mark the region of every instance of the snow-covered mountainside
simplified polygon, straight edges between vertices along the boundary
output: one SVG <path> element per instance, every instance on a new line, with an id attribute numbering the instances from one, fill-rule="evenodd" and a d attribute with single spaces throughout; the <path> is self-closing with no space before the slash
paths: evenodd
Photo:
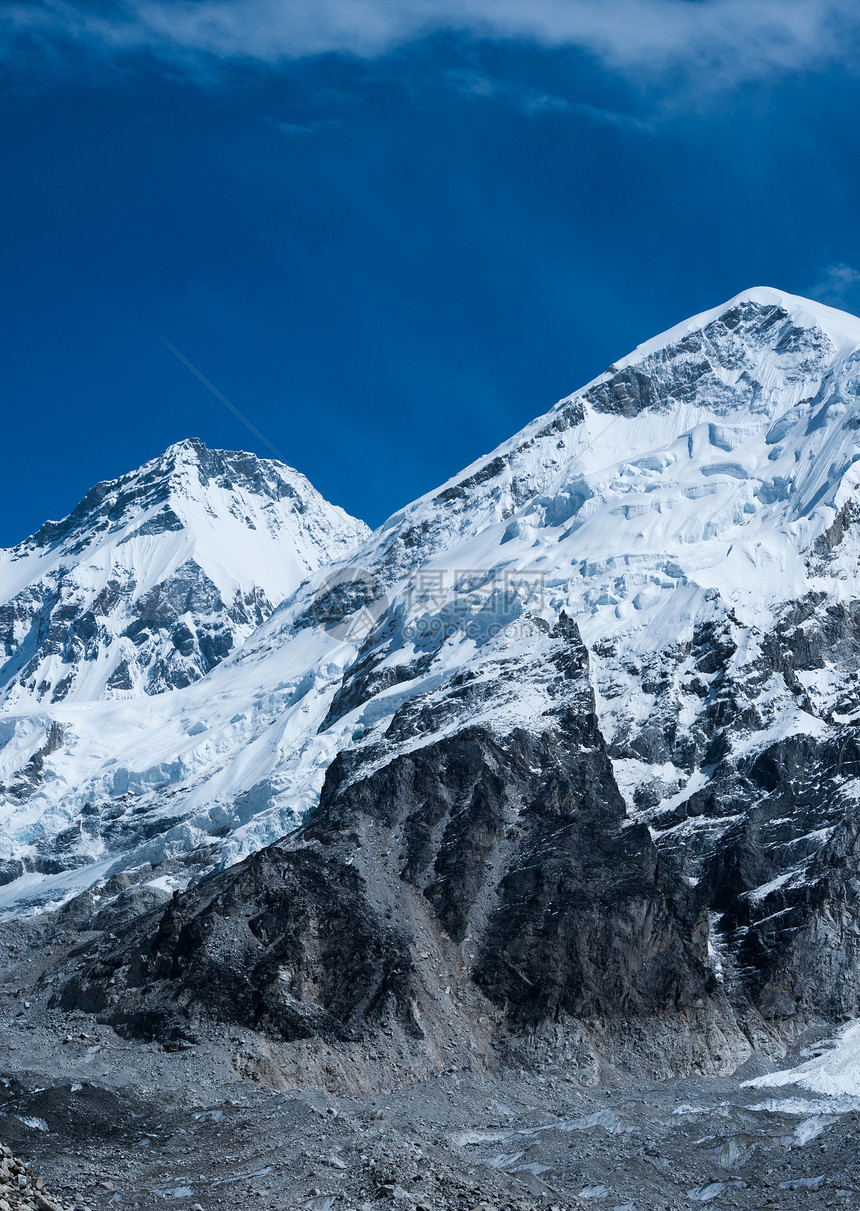
<path id="1" fill-rule="evenodd" d="M 63 522 L 46 522 L 37 533 L 12 549 L 0 551 L 0 635 L 4 659 L 0 671 L 0 694 L 7 707 L 22 708 L 32 703 L 83 702 L 154 694 L 190 684 L 214 667 L 314 570 L 349 553 L 368 532 L 365 526 L 323 500 L 303 476 L 282 464 L 243 453 L 210 451 L 197 440 L 186 440 L 131 474 L 95 486 Z"/>
<path id="2" fill-rule="evenodd" d="M 535 1013 L 610 1003 L 648 953 L 677 954 L 672 997 L 663 970 L 644 999 L 654 1010 L 701 1001 L 707 983 L 741 983 L 763 1012 L 860 1012 L 855 876 L 860 782 L 858 639 L 860 555 L 860 319 L 772 290 L 756 288 L 644 345 L 458 476 L 397 514 L 344 561 L 310 576 L 241 647 L 195 684 L 144 700 L 6 708 L 0 778 L 7 786 L 5 904 L 58 898 L 115 870 L 195 852 L 205 864 L 229 863 L 274 841 L 318 803 L 308 825 L 330 840 L 356 819 L 383 813 L 386 827 L 375 862 L 419 888 L 457 944 L 473 946 L 476 977 L 500 1002 L 516 1002 L 510 972 L 520 971 L 531 988 L 557 988 Z M 565 984 L 572 939 L 553 932 L 558 910 L 550 890 L 517 882 L 516 870 L 549 870 L 560 886 L 584 886 L 578 847 L 600 832 L 602 869 L 631 872 L 604 915 L 628 940 L 616 991 Z M 555 974 L 528 969 L 533 937 L 541 936 Z M 580 938 L 585 972 L 615 970 Z M 594 798 L 606 804 L 605 837 L 598 827 Z M 148 877 L 154 894 L 168 885 L 167 874 Z M 355 921 L 369 919 L 370 909 L 355 903 Z M 601 916 L 590 900 L 583 920 Z"/>
<path id="3" fill-rule="evenodd" d="M 0 676 L 0 876 L 17 875 L 32 859 L 37 870 L 58 872 L 83 860 L 76 844 L 67 845 L 68 830 L 85 836 L 87 823 L 106 806 L 108 819 L 137 814 L 134 772 L 125 787 L 125 746 L 137 739 L 145 752 L 161 718 L 166 719 L 176 750 L 183 708 L 165 704 L 177 690 L 197 682 L 240 645 L 304 579 L 331 560 L 343 558 L 370 533 L 366 526 L 324 500 L 303 475 L 283 464 L 246 453 L 212 451 L 193 438 L 177 444 L 133 473 L 95 486 L 64 521 L 45 523 L 35 535 L 0 555 L 0 630 L 4 655 Z M 95 795 L 78 777 L 80 759 L 112 769 Z M 121 721 L 128 709 L 136 718 L 132 736 L 124 732 Z M 171 775 L 148 773 L 142 781 L 167 786 Z M 148 835 L 151 823 L 130 831 L 135 842 Z"/>

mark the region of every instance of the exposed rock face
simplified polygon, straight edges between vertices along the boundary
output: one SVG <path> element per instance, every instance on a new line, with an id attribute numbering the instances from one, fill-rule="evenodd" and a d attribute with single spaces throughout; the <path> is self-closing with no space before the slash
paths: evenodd
<path id="1" fill-rule="evenodd" d="M 367 901 L 360 876 L 337 854 L 271 847 L 146 918 L 145 927 L 134 925 L 134 950 L 120 949 L 108 954 L 65 994 L 64 1004 L 102 1010 L 110 1022 L 129 1035 L 169 1039 L 186 1035 L 200 1016 L 263 1030 L 290 1041 L 313 1036 L 347 1040 L 387 1011 L 408 1012 L 409 952 L 402 936 L 375 913 Z"/>
<path id="2" fill-rule="evenodd" d="M 419 1042 L 445 1033 L 448 1018 L 464 1013 L 435 987 L 440 977 L 458 980 L 457 997 L 485 1014 L 485 1036 L 501 1017 L 514 1032 L 552 1020 L 648 1020 L 702 1009 L 716 985 L 707 963 L 707 916 L 671 861 L 661 859 L 644 826 L 629 826 L 596 718 L 585 652 L 574 625 L 564 618 L 551 637 L 555 673 L 544 728 L 538 735 L 520 728 L 502 737 L 485 728 L 471 726 L 379 766 L 377 753 L 334 761 L 319 806 L 297 834 L 214 877 L 133 925 L 71 979 L 61 997 L 61 1004 L 95 1011 L 126 1034 L 165 1038 L 188 1036 L 211 1018 L 265 1031 L 285 1041 L 365 1039 L 384 1024 Z"/>
<path id="3" fill-rule="evenodd" d="M 684 338 L 618 371 L 613 370 L 587 392 L 586 397 L 597 411 L 633 418 L 646 410 L 667 412 L 706 396 L 728 417 L 740 408 L 755 410 L 763 396 L 755 374 L 755 355 L 750 356 L 750 350 L 769 352 L 774 366 L 788 379 L 809 379 L 822 370 L 835 349 L 826 333 L 795 322 L 782 305 L 744 298 L 702 327 L 686 334 Z"/>

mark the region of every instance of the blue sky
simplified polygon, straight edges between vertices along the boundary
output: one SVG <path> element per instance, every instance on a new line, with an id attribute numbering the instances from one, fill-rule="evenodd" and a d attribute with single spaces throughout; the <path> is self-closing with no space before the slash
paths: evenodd
<path id="1" fill-rule="evenodd" d="M 191 434 L 214 446 L 270 451 L 164 347 L 168 339 L 326 496 L 374 524 L 499 442 L 649 336 L 754 284 L 768 284 L 860 311 L 859 10 L 842 0 L 395 0 L 125 0 L 121 2 L 9 0 L 0 9 L 2 353 L 4 449 L 0 543 L 11 545 L 48 517 L 63 516 L 93 482 L 122 473 Z"/>

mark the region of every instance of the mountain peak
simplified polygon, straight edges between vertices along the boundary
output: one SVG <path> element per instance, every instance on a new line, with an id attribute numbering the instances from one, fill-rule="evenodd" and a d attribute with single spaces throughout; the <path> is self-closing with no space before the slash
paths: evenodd
<path id="1" fill-rule="evenodd" d="M 92 487 L 64 519 L 46 522 L 32 535 L 8 551 L 15 560 L 38 549 L 46 549 L 73 544 L 76 549 L 87 545 L 96 534 L 102 539 L 107 532 L 117 533 L 153 510 L 188 496 L 201 497 L 214 485 L 229 491 L 244 490 L 255 496 L 278 499 L 292 496 L 298 506 L 301 498 L 323 501 L 305 476 L 287 464 L 274 459 L 264 459 L 251 452 L 208 448 L 200 438 L 190 437 L 171 444 L 164 452 L 131 471 L 113 479 L 101 481 Z M 364 533 L 369 532 L 362 522 L 356 522 L 336 506 L 328 506 L 337 514 Z"/>
<path id="2" fill-rule="evenodd" d="M 344 558 L 369 532 L 365 525 L 324 500 L 305 477 L 284 464 L 245 452 L 211 450 L 195 437 L 178 442 L 136 470 L 94 486 L 63 521 L 46 523 L 30 538 L 0 555 L 0 638 L 7 658 L 0 668 L 0 693 L 20 700 L 82 700 L 159 692 L 194 680 L 223 658 L 313 571 L 329 561 Z"/>
<path id="3" fill-rule="evenodd" d="M 637 346 L 635 350 L 614 364 L 616 369 L 622 369 L 636 361 L 640 361 L 664 348 L 678 343 L 691 333 L 700 331 L 728 316 L 732 316 L 753 309 L 765 314 L 783 313 L 792 326 L 802 329 L 819 329 L 832 343 L 835 349 L 855 348 L 860 342 L 860 318 L 822 303 L 767 286 L 757 286 L 742 291 L 723 303 L 688 318 Z"/>
<path id="4" fill-rule="evenodd" d="M 209 449 L 202 440 L 196 437 L 188 437 L 171 444 L 155 461 L 160 462 L 178 463 L 185 462 L 199 462 L 204 459 L 209 452 Z"/>

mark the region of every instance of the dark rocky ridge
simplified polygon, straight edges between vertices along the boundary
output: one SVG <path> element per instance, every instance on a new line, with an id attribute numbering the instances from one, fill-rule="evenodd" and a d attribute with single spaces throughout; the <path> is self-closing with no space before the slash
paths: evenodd
<path id="1" fill-rule="evenodd" d="M 631 417 L 647 409 L 667 411 L 706 395 L 721 404 L 728 414 L 741 403 L 754 408 L 761 389 L 746 372 L 749 362 L 744 345 L 772 350 L 778 365 L 785 358 L 788 380 L 792 376 L 791 363 L 799 352 L 803 357 L 803 375 L 811 377 L 824 365 L 832 346 L 825 333 L 794 324 L 784 307 L 745 300 L 735 305 L 703 328 L 691 332 L 682 340 L 665 348 L 622 370 L 617 371 L 591 388 L 584 396 L 597 411 Z M 729 387 L 717 373 L 718 369 L 742 372 L 740 379 Z"/>
<path id="2" fill-rule="evenodd" d="M 860 775 L 860 744 L 855 723 L 839 723 L 860 704 L 857 676 L 847 675 L 829 708 L 815 707 L 803 687 L 802 674 L 836 663 L 848 670 L 858 667 L 860 636 L 856 604 L 829 602 L 823 596 L 791 604 L 761 642 L 760 654 L 753 665 L 732 663 L 742 631 L 730 614 L 718 627 L 700 627 L 691 643 L 673 653 L 656 653 L 653 668 L 643 670 L 643 681 L 656 696 L 648 724 L 631 737 L 617 736 L 611 747 L 613 757 L 633 757 L 657 765 L 667 760 L 684 769 L 707 768 L 708 782 L 669 808 L 640 794 L 641 815 L 655 831 L 656 847 L 678 861 L 712 915 L 712 928 L 733 968 L 734 991 L 772 1021 L 804 1020 L 820 1015 L 833 1022 L 860 1015 L 860 980 L 855 936 L 860 926 L 860 906 L 854 886 L 860 869 L 854 780 Z M 766 734 L 774 719 L 771 701 L 775 683 L 799 711 L 828 726 L 793 733 L 735 752 L 738 736 Z M 674 669 L 693 656 L 693 674 L 683 691 L 702 702 L 694 728 L 679 725 L 684 698 L 677 693 Z"/>
<path id="3" fill-rule="evenodd" d="M 596 719 L 585 653 L 575 627 L 564 618 L 554 634 L 558 701 L 539 731 L 497 735 L 485 728 L 467 727 L 367 772 L 377 754 L 341 755 L 329 770 L 319 806 L 299 832 L 190 890 L 101 941 L 96 960 L 78 962 L 57 1003 L 88 1010 L 126 1035 L 167 1039 L 193 1036 L 212 1019 L 266 1032 L 279 1040 L 366 1041 L 394 1029 L 412 1054 L 431 1061 L 459 1021 L 479 1050 L 488 1048 L 498 1030 L 516 1036 L 550 1022 L 641 1023 L 712 1016 L 718 988 L 707 961 L 707 915 L 672 860 L 661 857 L 644 826 L 629 826 Z"/>
<path id="4" fill-rule="evenodd" d="M 755 1045 L 777 1046 L 815 1020 L 837 1021 L 860 1012 L 858 825 L 837 787 L 860 760 L 853 731 L 840 742 L 801 737 L 774 743 L 745 764 L 717 754 L 726 716 L 716 708 L 708 736 L 718 766 L 707 788 L 661 819 L 656 839 L 626 815 L 595 713 L 586 652 L 573 622 L 562 617 L 552 634 L 552 705 L 536 725 L 502 734 L 465 723 L 473 708 L 468 681 L 431 705 L 406 702 L 391 720 L 385 742 L 337 758 L 329 770 L 319 805 L 298 832 L 138 918 L 112 921 L 104 909 L 97 958 L 74 961 L 57 1004 L 94 1013 L 127 1036 L 169 1040 L 194 1037 L 214 1021 L 256 1030 L 283 1043 L 376 1046 L 397 1037 L 403 1062 L 432 1070 L 454 1037 L 486 1058 L 554 1030 L 587 1043 L 559 1052 L 590 1068 L 598 1055 L 622 1066 L 647 1052 L 656 1068 L 708 1071 L 736 1063 Z M 733 648 L 726 631 L 702 633 L 696 647 L 700 668 L 720 671 Z M 823 848 L 814 833 L 829 821 L 837 830 Z M 431 738 L 417 749 L 408 747 L 427 731 Z M 452 734 L 432 736 L 460 718 Z"/>

